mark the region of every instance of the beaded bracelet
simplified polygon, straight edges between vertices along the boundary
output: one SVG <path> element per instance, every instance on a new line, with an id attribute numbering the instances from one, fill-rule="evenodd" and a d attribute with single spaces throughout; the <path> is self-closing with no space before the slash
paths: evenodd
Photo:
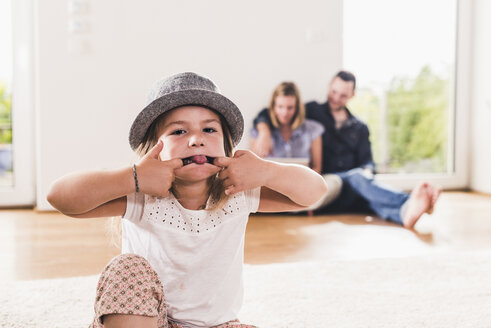
<path id="1" fill-rule="evenodd" d="M 136 166 L 137 165 L 133 164 L 133 173 L 135 184 L 135 189 L 137 193 L 139 192 L 138 179 L 137 177 Z"/>

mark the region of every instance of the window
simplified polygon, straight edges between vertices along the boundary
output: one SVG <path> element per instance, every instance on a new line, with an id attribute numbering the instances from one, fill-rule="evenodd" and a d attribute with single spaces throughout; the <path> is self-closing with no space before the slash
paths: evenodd
<path id="1" fill-rule="evenodd" d="M 11 14 L 10 1 L 2 1 L 0 3 L 0 40 L 2 40 L 2 51 L 0 51 L 0 187 L 11 187 L 13 184 L 13 177 L 12 170 L 13 166 L 12 155 L 12 113 L 11 115 L 12 103 L 12 43 Z"/>
<path id="2" fill-rule="evenodd" d="M 33 205 L 35 200 L 33 131 L 34 113 L 34 93 L 33 86 L 34 82 L 33 51 L 33 2 L 28 0 L 0 0 L 0 40 L 2 40 L 2 50 L 0 54 L 0 188 L 0 207 L 9 206 L 20 206 Z"/>
<path id="3" fill-rule="evenodd" d="M 353 72 L 357 77 L 357 94 L 349 104 L 350 111 L 368 124 L 371 132 L 371 139 L 374 158 L 379 173 L 437 173 L 448 174 L 455 171 L 454 160 L 454 132 L 457 38 L 457 0 L 344 0 L 343 43 L 343 63 L 345 68 Z"/>

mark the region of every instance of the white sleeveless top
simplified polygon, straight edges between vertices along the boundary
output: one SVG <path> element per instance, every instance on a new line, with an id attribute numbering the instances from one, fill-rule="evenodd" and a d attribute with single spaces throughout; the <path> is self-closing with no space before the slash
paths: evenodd
<path id="1" fill-rule="evenodd" d="M 249 214 L 257 211 L 259 204 L 260 188 L 231 195 L 223 207 L 212 211 L 200 210 L 189 210 L 182 207 L 172 194 L 164 199 L 138 193 L 128 195 L 126 212 L 122 221 L 122 253 L 132 253 L 140 255 L 147 259 L 162 281 L 169 319 L 185 327 L 210 327 L 236 319 L 242 303 L 243 291 L 242 269 L 243 264 L 244 237 Z"/>

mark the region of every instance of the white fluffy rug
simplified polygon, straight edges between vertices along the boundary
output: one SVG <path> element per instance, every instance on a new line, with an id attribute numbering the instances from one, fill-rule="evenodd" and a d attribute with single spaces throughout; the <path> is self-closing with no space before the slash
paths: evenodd
<path id="1" fill-rule="evenodd" d="M 482 327 L 491 327 L 491 252 L 478 252 L 424 257 L 382 259 L 357 261 L 306 262 L 255 266 L 247 265 L 245 272 L 246 295 L 240 318 L 242 322 L 254 324 L 264 328 L 281 327 Z M 88 326 L 92 317 L 92 305 L 98 276 L 61 279 L 8 282 L 0 282 L 0 327 L 75 328 Z"/>

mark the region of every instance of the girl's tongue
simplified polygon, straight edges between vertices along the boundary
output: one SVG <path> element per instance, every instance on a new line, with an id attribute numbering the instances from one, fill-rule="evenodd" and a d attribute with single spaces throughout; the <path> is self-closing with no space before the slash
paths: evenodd
<path id="1" fill-rule="evenodd" d="M 200 164 L 208 163 L 207 162 L 207 157 L 204 155 L 195 155 L 190 157 L 193 163 Z"/>
<path id="2" fill-rule="evenodd" d="M 214 158 L 215 157 L 209 157 L 205 155 L 196 155 L 192 156 L 185 158 L 182 159 L 183 163 L 183 165 L 186 165 L 194 163 L 197 164 L 204 164 L 206 163 L 213 164 Z"/>

